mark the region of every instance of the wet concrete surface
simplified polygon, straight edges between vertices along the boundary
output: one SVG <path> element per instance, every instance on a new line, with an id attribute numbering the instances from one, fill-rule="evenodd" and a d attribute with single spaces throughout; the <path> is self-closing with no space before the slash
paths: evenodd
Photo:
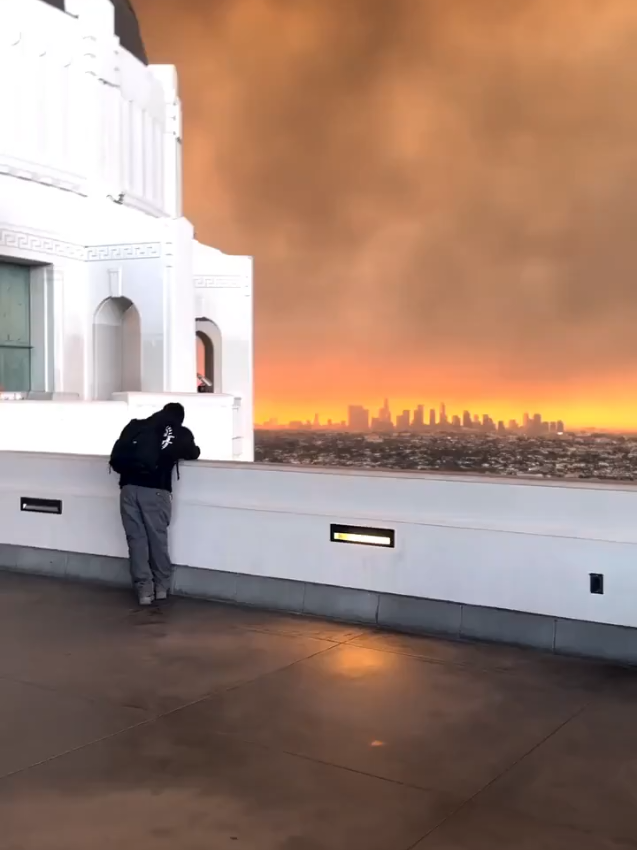
<path id="1" fill-rule="evenodd" d="M 181 599 L 155 611 L 136 611 L 128 592 L 0 572 L 0 849 L 5 850 L 109 850 L 116 847 L 149 850 L 615 850 L 637 846 L 637 671 L 502 647 L 387 634 L 360 627 Z"/>

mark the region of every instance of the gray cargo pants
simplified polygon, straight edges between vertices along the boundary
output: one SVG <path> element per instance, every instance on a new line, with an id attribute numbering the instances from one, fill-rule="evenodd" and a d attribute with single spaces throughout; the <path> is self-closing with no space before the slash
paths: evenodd
<path id="1" fill-rule="evenodd" d="M 156 591 L 169 591 L 173 572 L 168 549 L 168 529 L 171 519 L 172 499 L 171 494 L 166 491 L 133 485 L 126 485 L 121 489 L 120 500 L 120 509 L 122 521 L 128 544 L 131 579 L 138 597 L 147 596 L 153 597 Z"/>

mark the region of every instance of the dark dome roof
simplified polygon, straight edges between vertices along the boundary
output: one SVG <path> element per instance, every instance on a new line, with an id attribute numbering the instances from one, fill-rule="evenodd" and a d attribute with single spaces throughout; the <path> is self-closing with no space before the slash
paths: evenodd
<path id="1" fill-rule="evenodd" d="M 130 0 L 111 0 L 115 8 L 115 33 L 120 38 L 121 46 L 145 64 L 148 64 L 147 57 L 137 17 L 131 4 Z M 65 0 L 42 0 L 45 2 L 65 12 Z"/>

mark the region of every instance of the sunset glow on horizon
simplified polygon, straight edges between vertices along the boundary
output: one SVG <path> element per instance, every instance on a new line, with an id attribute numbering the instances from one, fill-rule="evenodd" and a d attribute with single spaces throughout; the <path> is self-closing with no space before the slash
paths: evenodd
<path id="1" fill-rule="evenodd" d="M 468 410 L 473 414 L 489 414 L 496 422 L 500 420 L 506 423 L 513 419 L 522 424 L 523 414 L 541 413 L 544 421 L 565 421 L 568 430 L 594 430 L 629 433 L 637 432 L 637 403 L 630 410 L 618 405 L 614 411 L 606 406 L 595 407 L 559 405 L 550 405 L 541 401 L 535 403 L 511 402 L 501 403 L 479 400 L 454 403 L 444 398 L 399 398 L 387 395 L 393 418 L 405 410 L 413 411 L 420 405 L 424 405 L 427 417 L 431 408 L 438 412 L 441 403 L 445 403 L 450 417 L 454 415 L 462 416 L 464 410 Z M 348 405 L 313 402 L 302 405 L 288 404 L 272 405 L 262 402 L 257 404 L 255 419 L 255 424 L 263 426 L 275 419 L 282 428 L 292 422 L 312 422 L 318 413 L 322 426 L 330 420 L 335 424 L 348 421 Z M 384 403 L 384 397 L 377 397 L 367 401 L 356 396 L 349 401 L 353 405 L 361 405 L 370 411 L 370 415 L 375 416 Z"/>
<path id="2" fill-rule="evenodd" d="M 428 373 L 421 369 L 403 371 L 378 363 L 361 366 L 343 360 L 340 364 L 327 359 L 323 362 L 293 364 L 280 362 L 256 361 L 256 422 L 261 424 L 275 418 L 282 425 L 292 421 L 312 421 L 318 413 L 323 424 L 330 418 L 334 423 L 347 420 L 348 405 L 362 405 L 374 415 L 388 398 L 393 415 L 424 405 L 426 414 L 444 403 L 450 416 L 468 410 L 473 414 L 488 414 L 496 421 L 522 420 L 523 413 L 541 413 L 545 421 L 563 420 L 569 429 L 603 429 L 619 431 L 637 431 L 637 395 L 632 392 L 635 383 L 632 374 L 616 376 L 614 382 L 602 375 L 595 384 L 587 378 L 556 387 L 528 383 L 520 388 L 513 378 L 502 382 L 500 393 L 493 377 L 488 383 L 489 391 L 477 392 L 471 388 L 487 384 L 476 375 L 467 386 L 466 372 L 454 373 L 441 366 Z M 414 386 L 419 388 L 418 392 L 411 391 Z"/>

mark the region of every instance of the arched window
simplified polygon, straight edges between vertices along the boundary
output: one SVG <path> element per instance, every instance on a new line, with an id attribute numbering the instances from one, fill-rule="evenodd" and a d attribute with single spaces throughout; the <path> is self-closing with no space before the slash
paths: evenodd
<path id="1" fill-rule="evenodd" d="M 115 392 L 141 391 L 141 333 L 139 313 L 133 303 L 125 298 L 107 298 L 98 308 L 95 314 L 93 327 L 94 337 L 94 379 L 93 398 L 103 400 L 109 400 Z"/>
<path id="2" fill-rule="evenodd" d="M 197 366 L 198 384 L 210 382 L 209 391 L 214 391 L 214 346 L 209 336 L 202 331 L 196 331 L 197 349 Z M 201 378 L 207 379 L 201 383 Z"/>
<path id="3" fill-rule="evenodd" d="M 208 387 L 206 391 L 223 393 L 221 364 L 222 360 L 222 342 L 220 330 L 214 322 L 204 317 L 196 318 L 197 371 L 197 375 L 204 379 L 203 381 L 198 377 L 198 388 L 202 391 L 202 384 Z"/>

